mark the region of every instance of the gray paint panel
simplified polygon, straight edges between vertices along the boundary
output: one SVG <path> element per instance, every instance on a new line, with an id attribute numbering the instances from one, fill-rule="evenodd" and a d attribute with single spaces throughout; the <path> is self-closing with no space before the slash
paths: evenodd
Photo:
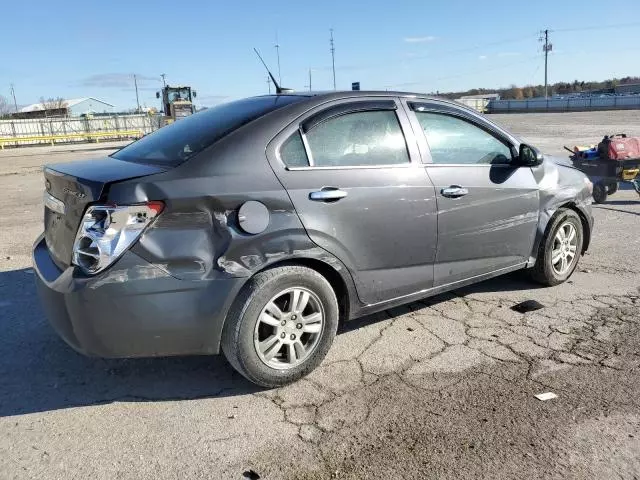
<path id="1" fill-rule="evenodd" d="M 281 131 L 267 147 L 267 156 L 274 171 L 286 189 L 309 236 L 317 245 L 336 257 L 347 266 L 354 280 L 360 301 L 365 304 L 377 303 L 432 287 L 437 233 L 436 205 L 434 190 L 421 164 L 416 140 L 404 110 L 400 108 L 396 112 L 405 136 L 411 164 L 387 167 L 329 168 L 297 170 L 287 170 L 278 157 L 278 148 L 307 119 L 326 109 L 355 101 L 350 99 L 322 104 L 301 116 Z M 309 199 L 309 194 L 324 187 L 336 187 L 348 193 L 346 197 L 334 203 L 315 202 Z M 376 98 L 363 97 L 358 99 L 367 102 Z"/>
<path id="2" fill-rule="evenodd" d="M 526 261 L 529 257 L 534 241 L 539 211 L 538 186 L 529 167 L 516 168 L 502 165 L 465 165 L 461 166 L 429 165 L 426 169 L 436 188 L 438 209 L 438 246 L 435 270 L 435 285 L 441 285 Z M 447 198 L 441 194 L 441 190 L 452 185 L 459 185 L 468 189 L 469 193 L 461 198 Z"/>
<path id="3" fill-rule="evenodd" d="M 423 168 L 419 167 L 370 169 L 301 171 L 281 173 L 295 207 L 311 239 L 318 245 L 344 262 L 353 273 L 360 299 L 365 303 L 374 303 L 427 288 L 432 285 L 436 238 L 436 205 L 433 189 L 429 184 Z M 334 203 L 313 202 L 309 198 L 309 194 L 325 186 L 335 186 L 347 192 L 348 196 Z"/>

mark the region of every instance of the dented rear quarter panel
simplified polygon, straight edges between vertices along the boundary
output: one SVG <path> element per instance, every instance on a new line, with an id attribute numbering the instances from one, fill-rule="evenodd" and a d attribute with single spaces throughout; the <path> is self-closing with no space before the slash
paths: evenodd
<path id="1" fill-rule="evenodd" d="M 117 203 L 128 203 L 161 200 L 165 202 L 165 210 L 145 232 L 132 248 L 133 253 L 177 279 L 189 282 L 211 282 L 212 289 L 220 279 L 239 279 L 238 286 L 211 324 L 218 324 L 213 333 L 217 344 L 226 315 L 242 285 L 257 272 L 280 263 L 301 259 L 321 262 L 339 274 L 350 293 L 354 291 L 352 278 L 342 263 L 310 240 L 286 192 L 267 162 L 264 147 L 268 142 L 272 127 L 263 128 L 258 125 L 236 131 L 184 164 L 166 172 L 112 185 L 108 193 L 108 200 Z M 264 203 L 270 213 L 267 229 L 256 235 L 247 234 L 239 227 L 238 208 L 249 199 Z M 360 305 L 354 304 L 349 311 L 357 311 Z M 349 299 L 355 302 L 357 295 L 349 294 Z M 184 308 L 198 308 L 186 304 Z"/>

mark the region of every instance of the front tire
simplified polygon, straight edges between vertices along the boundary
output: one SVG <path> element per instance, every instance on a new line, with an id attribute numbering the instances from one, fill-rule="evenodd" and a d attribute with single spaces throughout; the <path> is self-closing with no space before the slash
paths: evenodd
<path id="1" fill-rule="evenodd" d="M 577 213 L 569 209 L 560 209 L 552 221 L 540 245 L 535 265 L 530 271 L 531 277 L 537 282 L 547 286 L 554 286 L 564 282 L 571 276 L 577 266 L 582 250 L 584 234 L 582 222 Z"/>
<path id="2" fill-rule="evenodd" d="M 618 190 L 619 186 L 618 182 L 610 182 L 607 186 L 607 191 L 608 195 L 612 195 L 616 193 Z"/>
<path id="3" fill-rule="evenodd" d="M 314 270 L 300 266 L 281 266 L 256 274 L 243 289 L 230 312 L 223 330 L 222 349 L 227 359 L 235 369 L 253 383 L 265 387 L 279 387 L 293 382 L 307 375 L 321 363 L 330 348 L 336 333 L 339 317 L 339 310 L 336 295 L 326 278 Z"/>

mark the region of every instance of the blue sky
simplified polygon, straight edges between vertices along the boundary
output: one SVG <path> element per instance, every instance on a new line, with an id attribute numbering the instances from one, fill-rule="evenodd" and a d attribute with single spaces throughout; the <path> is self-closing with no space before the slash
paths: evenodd
<path id="1" fill-rule="evenodd" d="M 32 0 L 12 3 L 3 16 L 0 43 L 4 47 L 0 61 L 0 94 L 9 98 L 9 85 L 14 83 L 19 105 L 37 102 L 41 96 L 70 98 L 92 96 L 126 109 L 136 106 L 132 73 L 139 76 L 141 104 L 156 106 L 155 92 L 161 85 L 160 73 L 166 73 L 168 83 L 190 84 L 198 91 L 198 104 L 208 106 L 227 100 L 267 92 L 266 74 L 251 49 L 257 46 L 277 77 L 276 32 L 280 46 L 282 84 L 298 90 L 308 88 L 308 68 L 312 69 L 313 90 L 332 89 L 329 29 L 334 28 L 337 88 L 348 89 L 352 81 L 360 81 L 364 89 L 395 89 L 428 92 L 544 82 L 544 71 L 538 32 L 549 27 L 554 50 L 550 57 L 549 81 L 598 80 L 615 76 L 640 75 L 640 2 L 636 0 L 617 0 L 611 9 L 606 2 L 591 0 L 540 0 L 536 2 L 456 0 L 442 1 L 395 0 L 289 2 L 285 0 L 228 2 L 197 0 L 174 2 L 137 0 L 104 2 Z"/>

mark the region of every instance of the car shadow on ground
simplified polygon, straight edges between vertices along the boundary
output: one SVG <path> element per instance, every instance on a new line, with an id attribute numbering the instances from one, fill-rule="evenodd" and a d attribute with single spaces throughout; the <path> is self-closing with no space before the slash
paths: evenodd
<path id="1" fill-rule="evenodd" d="M 385 318 L 393 318 L 405 314 L 410 311 L 414 311 L 449 300 L 455 297 L 462 297 L 473 293 L 514 291 L 543 289 L 544 287 L 529 280 L 523 272 L 515 272 L 488 280 L 467 286 L 451 292 L 441 294 L 384 311 L 384 314 L 376 314 L 352 320 L 343 324 L 339 329 L 338 334 L 350 332 L 377 322 Z"/>
<path id="2" fill-rule="evenodd" d="M 3 338 L 0 344 L 0 378 L 3 386 L 0 390 L 0 417 L 116 402 L 163 401 L 232 396 L 256 392 L 261 390 L 236 373 L 222 356 L 204 356 L 111 360 L 86 357 L 77 353 L 64 343 L 47 323 L 36 294 L 32 269 L 23 269 L 0 273 L 0 326 Z M 514 274 L 465 288 L 459 292 L 530 289 L 533 285 Z M 381 315 L 372 315 L 346 323 L 338 333 L 352 331 L 380 320 Z M 451 299 L 450 293 L 428 299 L 429 305 Z M 425 307 L 421 302 L 407 305 L 413 310 Z M 392 316 L 407 312 L 401 308 L 389 312 Z"/>
<path id="3" fill-rule="evenodd" d="M 0 327 L 2 334 L 0 345 L 0 417 L 121 401 L 162 401 L 238 395 L 260 390 L 231 369 L 223 356 L 202 356 L 111 360 L 86 357 L 74 351 L 61 340 L 47 322 L 37 299 L 32 269 L 24 269 L 0 273 Z"/>

